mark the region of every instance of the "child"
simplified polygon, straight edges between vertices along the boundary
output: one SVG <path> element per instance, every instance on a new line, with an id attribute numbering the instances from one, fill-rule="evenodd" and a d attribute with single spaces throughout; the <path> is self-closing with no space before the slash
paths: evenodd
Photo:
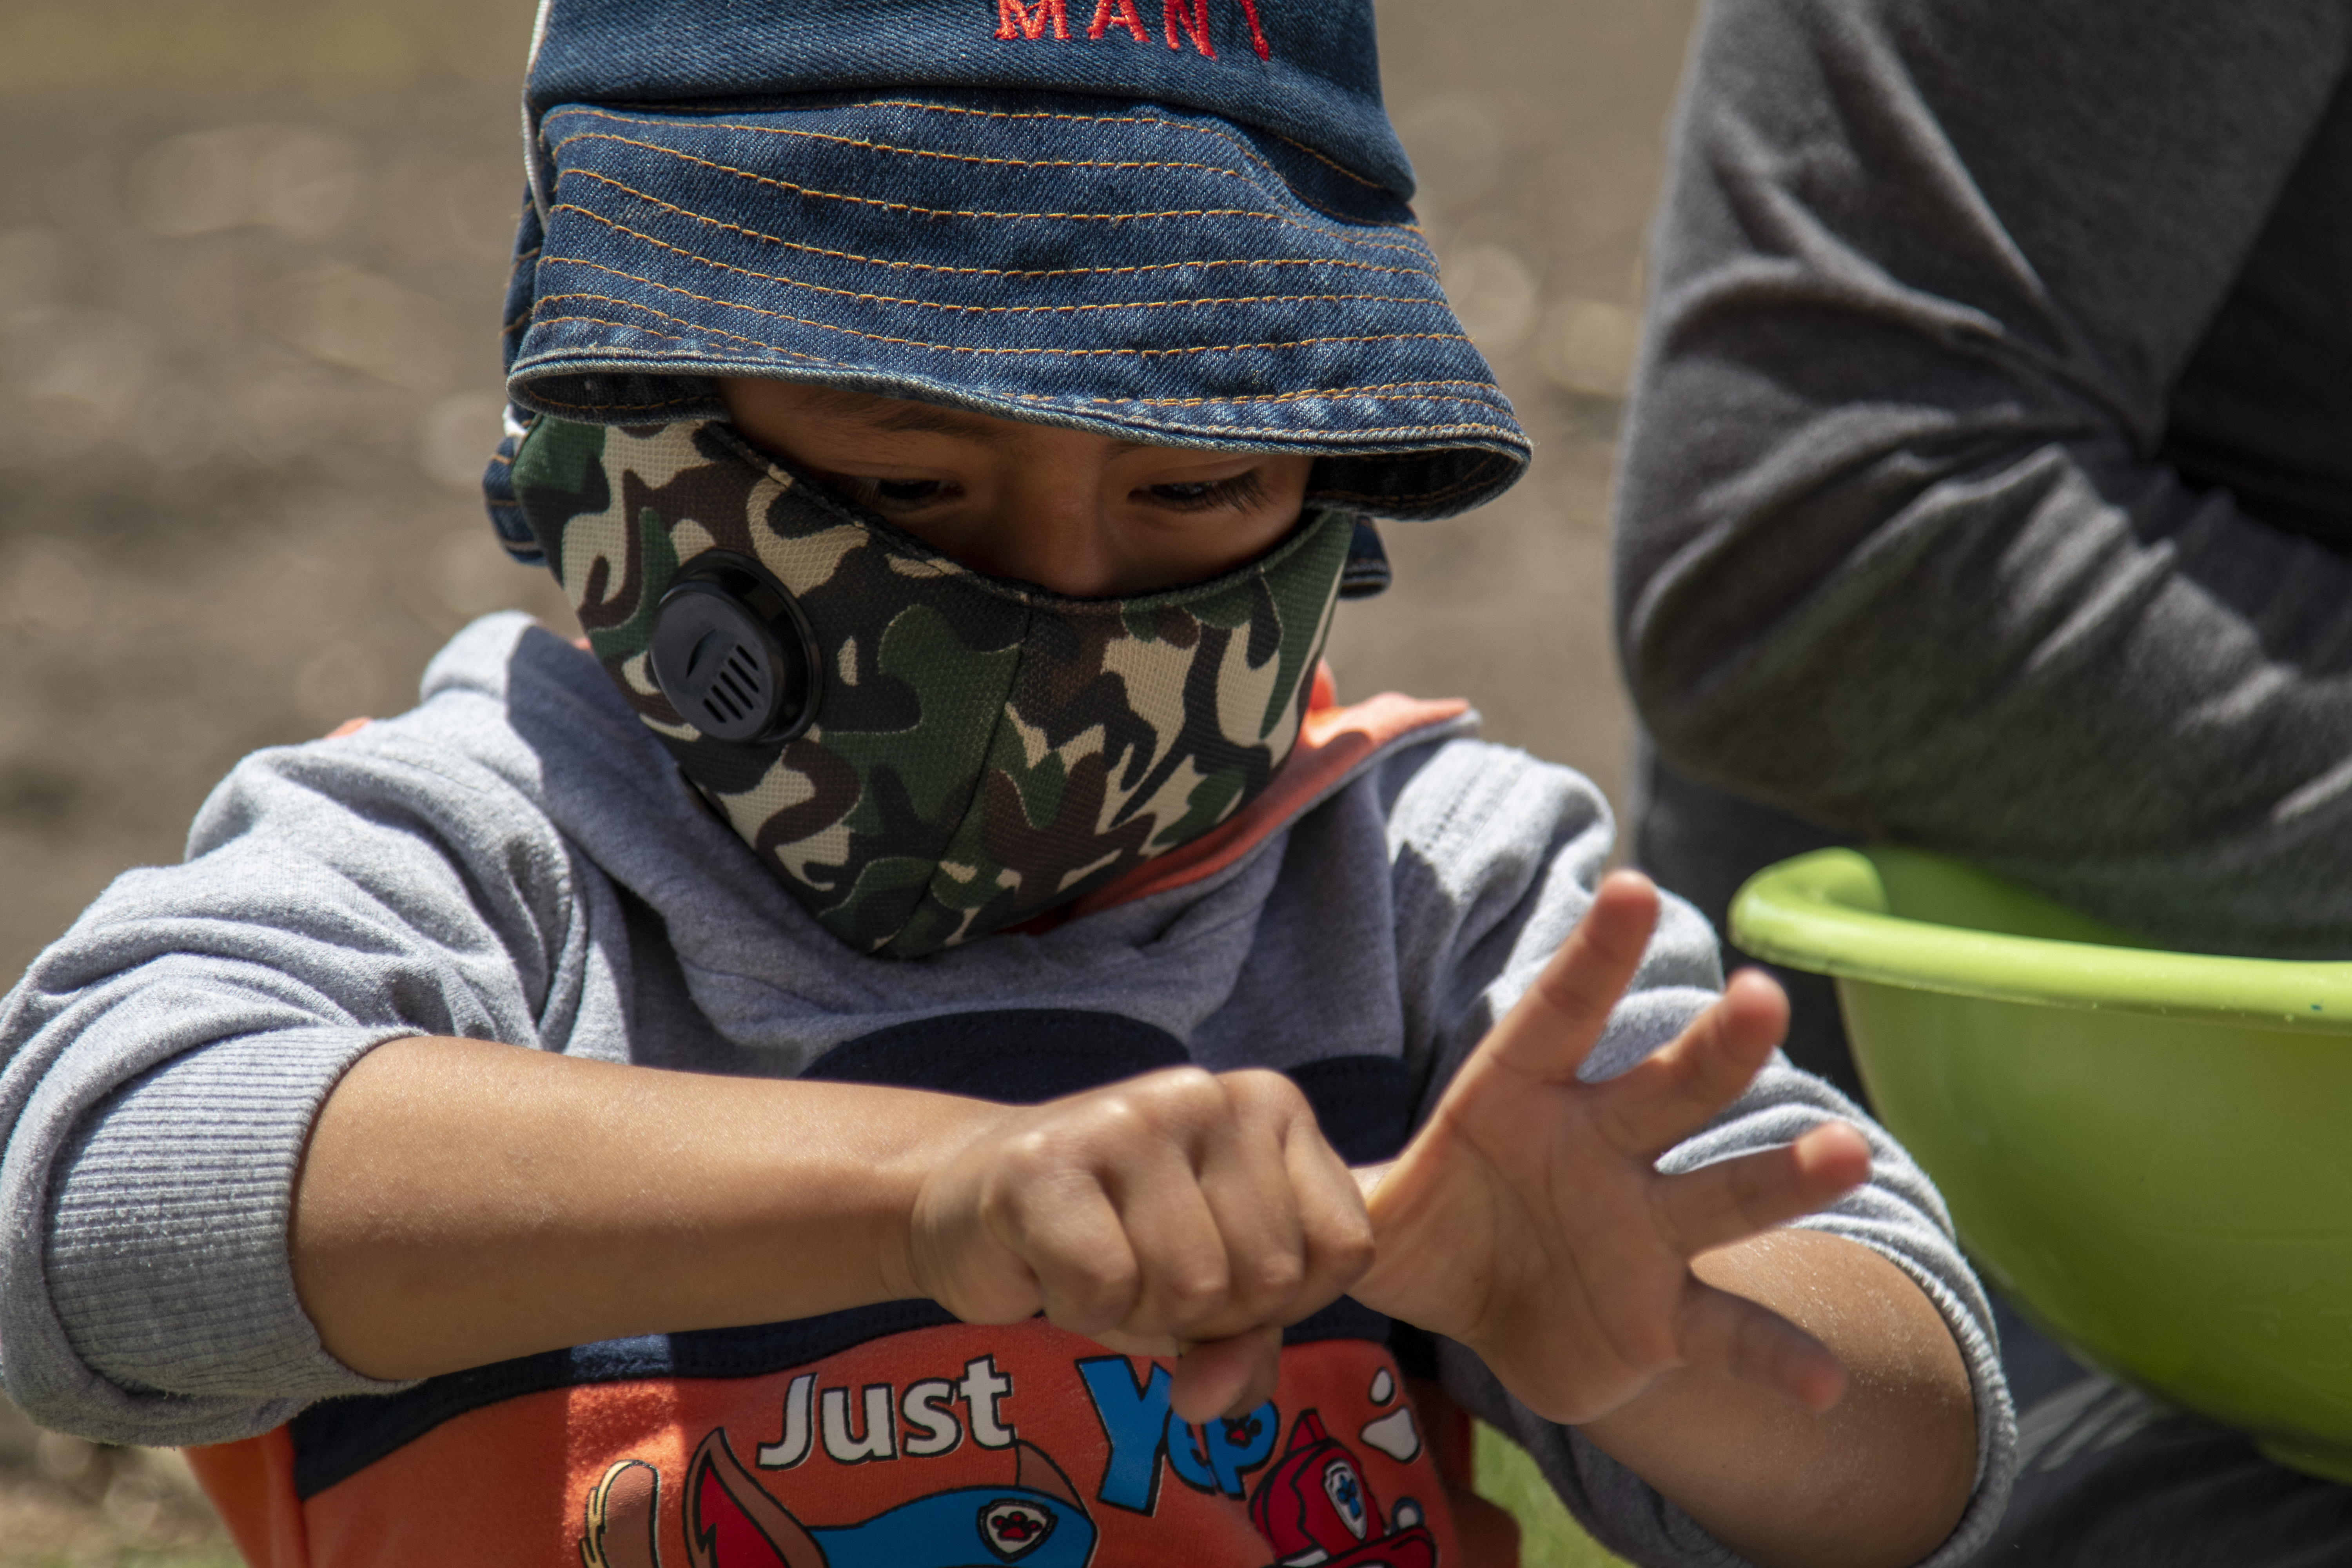
<path id="1" fill-rule="evenodd" d="M 0 1342 L 9 1392 L 39 1420 L 112 1440 L 183 1443 L 255 1563 L 912 1564 L 1454 1564 L 1509 1560 L 1492 1517 L 1456 1491 L 1461 1405 L 1517 1436 L 1596 1533 L 1642 1563 L 1958 1561 L 1998 1511 L 2011 1442 L 1981 1300 L 1916 1170 L 1830 1090 L 1771 1056 L 1785 1012 L 1769 981 L 1717 982 L 1705 926 L 1605 862 L 1607 815 L 1579 777 L 1468 739 L 1465 706 L 1388 698 L 1342 710 L 1315 672 L 1335 597 L 1385 575 L 1361 508 L 1410 519 L 1473 506 L 1517 477 L 1526 442 L 1439 294 L 1378 95 L 1369 7 L 1101 1 L 1087 22 L 1055 1 L 856 0 L 781 16 L 741 0 L 544 6 L 527 92 L 531 176 L 509 340 L 516 419 L 492 484 L 509 548 L 546 559 L 579 610 L 587 652 L 510 616 L 478 623 L 435 661 L 414 712 L 243 763 L 199 816 L 184 866 L 127 875 L 33 969 L 8 1004 Z"/>

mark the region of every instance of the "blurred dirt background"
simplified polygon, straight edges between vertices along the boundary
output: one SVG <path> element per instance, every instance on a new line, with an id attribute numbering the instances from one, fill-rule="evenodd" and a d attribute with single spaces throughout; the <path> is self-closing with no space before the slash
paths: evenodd
<path id="1" fill-rule="evenodd" d="M 122 868 L 176 858 L 195 806 L 240 753 L 407 706 L 432 650 L 474 615 L 519 605 L 568 628 L 563 604 L 544 574 L 509 564 L 484 522 L 474 487 L 498 426 L 498 308 L 520 180 L 513 92 L 530 23 L 530 0 L 0 0 L 0 973 L 13 975 Z M 1387 530 L 1398 586 L 1342 614 L 1334 655 L 1344 693 L 1469 694 L 1496 736 L 1581 767 L 1622 803 L 1629 731 L 1605 627 L 1606 492 L 1640 290 L 1639 251 L 1662 162 L 1662 130 L 1696 0 L 1381 0 L 1389 105 L 1423 180 L 1419 205 L 1462 315 L 1497 368 L 1539 448 L 1534 471 L 1508 498 L 1472 518 Z M 167 1458 L 74 1447 L 0 1424 L 0 1562 L 226 1562 Z"/>

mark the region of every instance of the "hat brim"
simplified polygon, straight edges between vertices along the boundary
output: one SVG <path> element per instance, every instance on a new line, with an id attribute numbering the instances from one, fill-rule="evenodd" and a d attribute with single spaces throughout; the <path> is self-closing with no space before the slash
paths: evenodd
<path id="1" fill-rule="evenodd" d="M 1525 468 L 1528 446 L 1488 367 L 1444 299 L 1433 256 L 1394 195 L 1293 142 L 1197 112 L 1067 97 L 975 92 L 834 96 L 740 110 L 559 105 L 542 118 L 542 152 L 553 174 L 509 394 L 520 405 L 572 420 L 635 424 L 720 416 L 712 376 L 812 380 L 1164 444 L 1315 453 L 1315 499 L 1402 518 L 1448 515 L 1497 494 Z"/>

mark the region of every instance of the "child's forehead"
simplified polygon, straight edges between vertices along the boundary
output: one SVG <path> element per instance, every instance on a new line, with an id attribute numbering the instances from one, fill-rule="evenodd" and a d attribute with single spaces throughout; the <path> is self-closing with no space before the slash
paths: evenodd
<path id="1" fill-rule="evenodd" d="M 720 415 L 719 378 L 765 375 L 824 381 L 993 417 L 1076 426 L 1144 445 L 1285 450 L 1315 457 L 1331 500 L 1401 517 L 1457 511 L 1506 487 L 1525 465 L 1527 446 L 1505 398 L 1444 297 L 1434 259 L 1402 199 L 1411 180 L 1380 104 L 1369 3 L 1291 7 L 1276 0 L 1158 0 L 1143 43 L 1122 23 L 1129 0 L 1097 0 L 1084 18 L 1055 0 L 1001 0 L 993 16 L 965 0 L 848 0 L 823 8 L 723 0 L 549 0 L 531 77 L 533 200 L 519 250 L 510 392 L 522 407 L 572 419 L 634 425 Z"/>
<path id="2" fill-rule="evenodd" d="M 1014 420 L 934 403 L 873 394 L 815 381 L 729 378 L 721 385 L 733 421 L 778 427 L 817 425 L 840 432 L 882 438 L 904 436 L 941 437 L 971 448 L 1010 452 L 1032 445 L 1036 435 L 1083 438 L 1108 456 L 1176 450 L 1133 438 L 1078 431 L 1038 421 Z"/>

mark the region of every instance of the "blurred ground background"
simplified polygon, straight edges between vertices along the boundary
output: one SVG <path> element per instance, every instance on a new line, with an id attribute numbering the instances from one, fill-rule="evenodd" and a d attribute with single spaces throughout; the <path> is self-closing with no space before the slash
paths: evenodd
<path id="1" fill-rule="evenodd" d="M 508 564 L 483 521 L 474 486 L 498 426 L 497 312 L 520 183 L 513 90 L 530 28 L 530 0 L 0 0 L 0 973 L 14 974 L 122 868 L 176 858 L 193 811 L 237 755 L 407 705 L 430 652 L 472 616 L 517 604 L 563 626 L 565 608 L 545 575 Z M 1605 630 L 1605 500 L 1666 111 L 1695 0 L 1381 0 L 1381 47 L 1391 110 L 1422 177 L 1421 209 L 1455 300 L 1538 444 L 1535 469 L 1512 495 L 1473 518 L 1387 530 L 1399 582 L 1386 597 L 1342 612 L 1334 654 L 1343 691 L 1472 695 L 1494 735 L 1581 767 L 1622 804 L 1629 728 Z M 0 1424 L 0 1563 L 229 1562 L 167 1458 L 90 1449 Z M 1564 1542 L 1528 1560 L 1582 1560 Z"/>

